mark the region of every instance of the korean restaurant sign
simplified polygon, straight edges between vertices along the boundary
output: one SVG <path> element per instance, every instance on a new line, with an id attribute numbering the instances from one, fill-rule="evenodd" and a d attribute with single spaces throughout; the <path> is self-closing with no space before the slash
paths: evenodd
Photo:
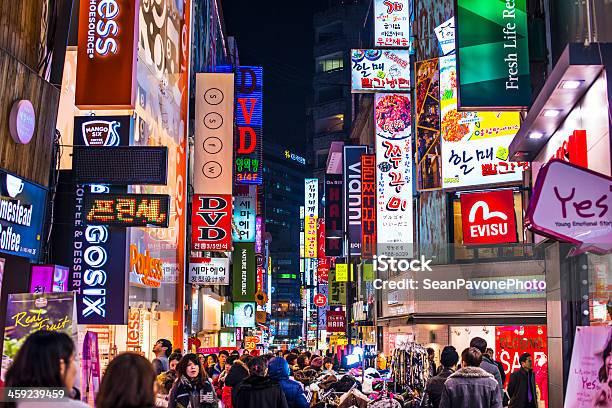
<path id="1" fill-rule="evenodd" d="M 369 49 L 353 49 L 351 52 L 351 62 L 352 92 L 357 93 L 380 92 L 410 92 L 410 73 L 409 50 L 391 50 Z"/>
<path id="2" fill-rule="evenodd" d="M 542 168 L 538 174 L 534 188 L 534 193 L 529 204 L 526 215 L 527 224 L 531 230 L 539 234 L 578 245 L 583 249 L 595 252 L 608 252 L 612 250 L 612 178 L 585 168 L 566 162 L 554 159 Z"/>
<path id="3" fill-rule="evenodd" d="M 513 191 L 509 190 L 502 190 L 483 192 L 464 194 L 460 195 L 462 222 L 463 238 L 464 244 L 496 244 L 517 242 L 517 237 Z"/>
<path id="4" fill-rule="evenodd" d="M 314 216 L 305 216 L 305 230 L 304 234 L 305 238 L 305 248 L 304 257 L 311 259 L 317 259 L 317 254 L 318 240 L 317 229 L 318 217 Z"/>
<path id="5" fill-rule="evenodd" d="M 136 86 L 135 86 L 139 0 L 80 0 L 79 15 L 76 84 L 75 105 L 80 109 L 133 109 L 135 105 Z"/>
<path id="6" fill-rule="evenodd" d="M 377 232 L 378 254 L 392 256 L 410 256 L 413 240 L 413 211 L 412 192 L 413 188 L 412 165 L 411 119 L 411 102 L 408 94 L 376 94 L 374 99 L 375 107 L 376 150 L 377 198 Z"/>
<path id="7" fill-rule="evenodd" d="M 305 205 L 304 207 L 306 216 L 314 217 L 318 216 L 318 201 L 319 203 L 318 194 L 318 179 L 314 178 L 306 178 L 305 181 Z"/>
<path id="8" fill-rule="evenodd" d="M 326 328 L 327 332 L 346 332 L 346 317 L 344 311 L 333 311 L 329 310 L 331 311 L 327 311 L 326 316 L 327 317 Z"/>
<path id="9" fill-rule="evenodd" d="M 374 0 L 374 17 L 375 35 L 374 39 L 376 47 L 387 47 L 410 48 L 410 1 L 406 0 Z"/>
<path id="10" fill-rule="evenodd" d="M 371 259 L 376 253 L 376 214 L 377 200 L 376 195 L 377 191 L 376 186 L 376 156 L 373 154 L 361 155 L 361 166 L 362 170 L 361 179 L 361 209 L 362 219 L 361 223 L 362 231 L 362 243 L 361 254 L 363 258 Z"/>
<path id="11" fill-rule="evenodd" d="M 236 193 L 234 197 L 233 217 L 232 240 L 235 242 L 255 242 L 256 234 L 256 208 L 257 204 L 255 187 L 246 186 L 246 188 L 243 193 Z"/>
<path id="12" fill-rule="evenodd" d="M 459 67 L 458 83 L 459 87 L 459 105 L 462 110 L 493 110 L 506 109 L 513 110 L 530 105 L 531 99 L 527 13 L 526 0 L 497 1 L 457 0 L 457 44 Z"/>
<path id="13" fill-rule="evenodd" d="M 524 170 L 529 168 L 529 162 L 508 162 L 509 151 L 508 147 L 520 126 L 520 112 L 457 112 L 457 88 L 456 55 L 440 57 L 440 94 L 441 116 L 442 158 L 442 179 L 443 188 L 451 188 L 473 186 L 485 184 L 520 181 Z"/>
<path id="14" fill-rule="evenodd" d="M 130 283 L 131 283 L 137 286 L 159 288 L 163 279 L 163 271 L 161 259 L 152 257 L 148 249 L 143 252 L 140 251 L 137 245 L 130 244 L 130 258 L 129 267 Z"/>
<path id="15" fill-rule="evenodd" d="M 189 268 L 188 283 L 199 285 L 229 285 L 229 258 L 190 258 Z"/>
<path id="16" fill-rule="evenodd" d="M 342 255 L 343 241 L 342 227 L 343 223 L 343 183 L 341 174 L 325 174 L 325 245 L 326 255 L 331 257 Z"/>
<path id="17" fill-rule="evenodd" d="M 254 302 L 256 289 L 256 264 L 254 248 L 254 243 L 236 243 L 233 253 L 232 272 L 233 279 L 232 288 L 233 301 L 244 302 Z"/>
<path id="18" fill-rule="evenodd" d="M 344 146 L 344 170 L 343 174 L 344 180 L 344 199 L 345 229 L 348 233 L 348 237 L 350 244 L 350 255 L 361 255 L 362 237 L 362 233 L 361 220 L 362 216 L 361 211 L 361 195 L 362 191 L 361 180 L 362 169 L 361 168 L 361 156 L 367 153 L 367 146 Z"/>
<path id="19" fill-rule="evenodd" d="M 192 250 L 215 251 L 230 251 L 232 246 L 231 226 L 232 218 L 232 199 L 231 195 L 206 195 L 196 194 L 193 199 L 192 210 Z"/>
<path id="20" fill-rule="evenodd" d="M 263 100 L 262 96 L 263 80 L 263 69 L 259 67 L 243 67 L 237 67 L 236 76 L 236 96 L 235 117 L 236 125 L 234 170 L 237 184 L 262 184 L 262 148 L 263 144 L 262 135 L 262 128 Z"/>
<path id="21" fill-rule="evenodd" d="M 232 175 L 234 102 L 234 74 L 212 73 L 196 73 L 195 117 L 194 175 L 194 190 L 196 194 L 231 194 L 233 183 Z"/>

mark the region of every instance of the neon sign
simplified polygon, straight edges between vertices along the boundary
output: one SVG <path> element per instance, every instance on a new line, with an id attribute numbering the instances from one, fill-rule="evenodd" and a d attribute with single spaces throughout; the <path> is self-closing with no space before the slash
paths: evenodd
<path id="1" fill-rule="evenodd" d="M 168 195 L 146 194 L 90 194 L 85 196 L 84 203 L 85 223 L 92 225 L 100 224 L 107 225 L 129 227 L 147 226 L 152 227 L 167 227 L 168 223 L 170 207 L 170 199 Z"/>
<path id="2" fill-rule="evenodd" d="M 101 0 L 96 6 L 95 1 L 90 1 L 88 8 L 87 33 L 87 52 L 88 58 L 93 59 L 95 53 L 101 56 L 105 56 L 110 53 L 117 54 L 118 48 L 118 44 L 116 38 L 119 30 L 119 26 L 116 20 L 120 12 L 120 8 L 116 0 Z"/>
<path id="3" fill-rule="evenodd" d="M 235 172 L 237 184 L 262 184 L 262 117 L 263 107 L 262 94 L 263 72 L 262 67 L 238 67 L 236 74 L 236 111 L 235 115 L 236 121 L 235 147 L 236 151 L 235 158 Z"/>

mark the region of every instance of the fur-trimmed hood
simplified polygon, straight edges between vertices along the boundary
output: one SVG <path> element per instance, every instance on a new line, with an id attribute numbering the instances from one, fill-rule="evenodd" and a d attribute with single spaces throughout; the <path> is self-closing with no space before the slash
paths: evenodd
<path id="1" fill-rule="evenodd" d="M 494 376 L 490 374 L 481 368 L 479 367 L 465 367 L 458 370 L 449 376 L 449 378 L 489 378 L 494 379 Z"/>

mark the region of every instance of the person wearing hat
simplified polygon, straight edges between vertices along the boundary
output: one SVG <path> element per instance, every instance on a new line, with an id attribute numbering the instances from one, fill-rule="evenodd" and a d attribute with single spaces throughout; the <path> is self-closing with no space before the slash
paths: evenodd
<path id="1" fill-rule="evenodd" d="M 317 356 L 315 357 L 313 357 L 310 363 L 310 368 L 314 370 L 318 373 L 322 371 L 322 369 L 324 361 L 323 357 Z"/>
<path id="2" fill-rule="evenodd" d="M 446 346 L 442 351 L 440 359 L 442 367 L 441 372 L 428 381 L 425 392 L 429 400 L 430 406 L 433 408 L 438 408 L 440 403 L 442 393 L 444 389 L 444 384 L 448 378 L 454 371 L 455 367 L 459 360 L 459 356 L 454 346 Z"/>

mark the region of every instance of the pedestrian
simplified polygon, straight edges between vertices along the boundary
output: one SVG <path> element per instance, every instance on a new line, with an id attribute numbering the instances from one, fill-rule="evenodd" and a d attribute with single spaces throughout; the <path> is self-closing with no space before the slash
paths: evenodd
<path id="1" fill-rule="evenodd" d="M 248 377 L 249 373 L 248 367 L 239 359 L 234 361 L 226 376 L 222 392 L 222 401 L 226 408 L 230 408 L 234 407 L 233 402 L 236 398 L 237 387 Z"/>
<path id="2" fill-rule="evenodd" d="M 324 360 L 322 373 L 328 375 L 336 375 L 336 373 L 333 368 L 334 368 L 333 358 L 329 357 L 325 357 Z"/>
<path id="3" fill-rule="evenodd" d="M 163 338 L 158 340 L 154 345 L 152 350 L 156 357 L 153 361 L 153 365 L 156 375 L 158 375 L 169 370 L 169 365 L 168 358 L 172 352 L 172 343 L 168 340 Z"/>
<path id="4" fill-rule="evenodd" d="M 291 353 L 286 356 L 286 359 L 290 368 L 292 373 L 298 370 L 299 370 L 299 368 L 297 364 L 298 355 L 294 354 L 295 353 Z"/>
<path id="5" fill-rule="evenodd" d="M 324 361 L 323 357 L 317 356 L 315 356 L 310 362 L 310 368 L 314 370 L 318 373 L 322 372 L 322 368 Z"/>
<path id="6" fill-rule="evenodd" d="M 229 353 L 225 350 L 221 350 L 218 354 L 218 368 L 221 373 L 224 370 L 226 362 L 229 357 Z"/>
<path id="7" fill-rule="evenodd" d="M 487 343 L 485 339 L 478 337 L 474 337 L 470 343 L 470 347 L 474 347 L 480 351 L 482 355 L 482 362 L 480 366 L 483 369 L 487 372 L 493 375 L 499 386 L 500 399 L 503 400 L 504 383 L 502 381 L 501 375 L 500 371 L 498 367 L 489 357 L 486 353 Z"/>
<path id="8" fill-rule="evenodd" d="M 72 390 L 77 376 L 77 365 L 75 361 L 76 352 L 72 339 L 65 333 L 40 330 L 29 335 L 17 353 L 6 374 L 4 388 L 21 388 L 25 387 L 40 388 L 59 388 Z M 48 402 L 46 407 L 53 408 L 90 408 L 87 404 L 67 398 L 53 402 Z M 35 408 L 41 406 L 35 402 L 21 402 L 15 405 L 19 408 Z M 5 406 L 11 406 L 8 402 Z"/>
<path id="9" fill-rule="evenodd" d="M 495 354 L 493 349 L 491 348 L 487 348 L 486 350 L 486 354 L 489 360 L 490 360 L 497 366 L 500 373 L 502 384 L 505 384 L 506 380 L 506 375 L 503 364 L 499 361 L 495 359 Z"/>
<path id="10" fill-rule="evenodd" d="M 176 368 L 178 364 L 182 358 L 182 355 L 179 351 L 178 353 L 175 351 L 168 357 L 169 371 L 173 371 L 176 372 Z"/>
<path id="11" fill-rule="evenodd" d="M 197 353 L 197 357 L 202 368 L 205 370 L 207 369 L 208 365 L 207 359 L 205 355 L 201 353 Z"/>
<path id="12" fill-rule="evenodd" d="M 428 349 L 427 347 L 427 352 L 429 364 L 429 372 L 430 378 L 434 377 L 437 373 L 437 367 L 435 361 L 435 351 L 433 348 L 429 347 Z"/>
<path id="13" fill-rule="evenodd" d="M 248 363 L 249 375 L 237 388 L 236 397 L 233 401 L 233 406 L 237 408 L 288 408 L 286 399 L 280 384 L 267 376 L 267 367 L 264 359 L 260 357 L 256 357 Z"/>
<path id="14" fill-rule="evenodd" d="M 521 368 L 511 374 L 508 385 L 508 392 L 510 399 L 509 404 L 509 408 L 538 408 L 538 397 L 536 387 L 535 376 L 533 372 L 533 363 L 532 356 L 528 353 L 524 353 L 520 356 L 519 361 Z"/>
<path id="15" fill-rule="evenodd" d="M 176 368 L 183 356 L 179 353 L 173 352 L 168 359 L 169 361 L 169 370 L 157 376 L 156 378 L 158 385 L 158 391 L 156 399 L 156 406 L 161 407 L 167 407 L 169 395 L 178 375 L 176 371 Z"/>
<path id="16" fill-rule="evenodd" d="M 270 378 L 278 382 L 281 386 L 283 391 L 289 408 L 308 408 L 310 404 L 308 403 L 301 384 L 294 380 L 289 378 L 290 374 L 289 366 L 286 360 L 279 357 L 275 357 L 268 362 L 268 374 Z"/>
<path id="17" fill-rule="evenodd" d="M 134 353 L 122 353 L 115 357 L 109 364 L 103 377 L 97 397 L 96 404 L 96 408 L 132 408 L 136 407 L 151 408 L 155 407 L 155 373 L 152 364 L 143 357 Z"/>
<path id="18" fill-rule="evenodd" d="M 221 370 L 218 364 L 219 362 L 218 358 L 216 354 L 209 354 L 206 359 L 207 363 L 207 367 L 206 371 L 209 377 L 214 380 L 215 379 L 220 375 L 221 371 Z"/>
<path id="19" fill-rule="evenodd" d="M 426 386 L 425 393 L 428 402 L 425 406 L 433 408 L 437 408 L 440 406 L 440 402 L 445 383 L 449 376 L 454 373 L 457 364 L 459 360 L 459 356 L 454 346 L 447 346 L 443 348 L 440 358 L 441 366 L 440 373 L 429 379 Z"/>
<path id="20" fill-rule="evenodd" d="M 216 408 L 218 405 L 215 392 L 211 383 L 210 383 L 205 370 L 201 366 L 197 355 L 192 353 L 184 355 L 177 367 L 177 371 L 179 376 L 170 394 L 168 408 Z"/>
<path id="21" fill-rule="evenodd" d="M 299 370 L 303 370 L 307 367 L 309 366 L 310 362 L 309 358 L 306 354 L 302 354 L 297 357 L 297 365 L 299 369 Z"/>
<path id="22" fill-rule="evenodd" d="M 464 350 L 461 356 L 462 364 L 462 368 L 451 374 L 445 382 L 439 406 L 441 408 L 502 408 L 502 402 L 498 384 L 492 375 L 480 367 L 482 362 L 482 354 L 476 347 L 471 347 Z"/>

